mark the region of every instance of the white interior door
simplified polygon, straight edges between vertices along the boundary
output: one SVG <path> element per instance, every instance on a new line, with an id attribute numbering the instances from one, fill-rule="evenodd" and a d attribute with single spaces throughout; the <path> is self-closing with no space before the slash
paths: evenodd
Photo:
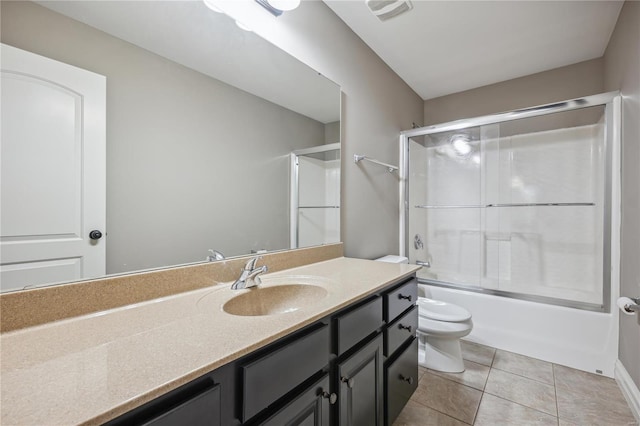
<path id="1" fill-rule="evenodd" d="M 106 155 L 105 149 L 106 77 L 35 54 L 2 44 L 1 49 L 1 177 L 0 186 L 0 288 L 5 291 L 36 285 L 105 275 Z M 90 238 L 91 231 L 100 231 L 102 238 Z"/>

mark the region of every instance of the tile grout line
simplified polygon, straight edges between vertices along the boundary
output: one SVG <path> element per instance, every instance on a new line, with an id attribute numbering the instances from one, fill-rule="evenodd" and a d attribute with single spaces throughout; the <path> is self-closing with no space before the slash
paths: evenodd
<path id="1" fill-rule="evenodd" d="M 556 364 L 552 363 L 552 373 L 554 385 L 554 393 L 556 405 L 557 418 L 558 426 L 560 425 L 560 415 L 558 399 L 557 392 L 556 376 L 555 371 L 555 365 Z"/>
<path id="2" fill-rule="evenodd" d="M 485 392 L 483 391 L 475 413 L 474 416 L 472 423 L 472 425 L 475 425 L 479 411 L 481 405 L 484 398 Z"/>

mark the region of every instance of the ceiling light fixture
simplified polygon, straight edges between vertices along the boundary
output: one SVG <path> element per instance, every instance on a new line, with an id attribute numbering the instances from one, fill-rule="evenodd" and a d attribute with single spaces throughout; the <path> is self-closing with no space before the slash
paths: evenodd
<path id="1" fill-rule="evenodd" d="M 257 3 L 276 17 L 282 15 L 284 11 L 290 11 L 296 8 L 300 5 L 300 0 L 255 0 L 256 4 Z"/>
<path id="2" fill-rule="evenodd" d="M 370 11 L 381 21 L 385 21 L 410 10 L 413 8 L 411 1 L 407 0 L 365 0 L 365 2 Z"/>
<path id="3" fill-rule="evenodd" d="M 273 7 L 282 11 L 290 11 L 296 9 L 300 4 L 300 0 L 267 0 L 269 4 Z"/>

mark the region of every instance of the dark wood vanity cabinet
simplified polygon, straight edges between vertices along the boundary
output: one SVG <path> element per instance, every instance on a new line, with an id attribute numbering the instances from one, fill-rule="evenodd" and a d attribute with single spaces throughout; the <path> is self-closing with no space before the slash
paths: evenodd
<path id="1" fill-rule="evenodd" d="M 177 426 L 182 425 L 255 425 L 374 426 L 391 425 L 417 386 L 417 342 L 415 336 L 417 325 L 417 285 L 414 277 L 401 280 L 370 296 L 301 329 L 150 402 L 108 423 L 109 426 L 126 425 Z"/>

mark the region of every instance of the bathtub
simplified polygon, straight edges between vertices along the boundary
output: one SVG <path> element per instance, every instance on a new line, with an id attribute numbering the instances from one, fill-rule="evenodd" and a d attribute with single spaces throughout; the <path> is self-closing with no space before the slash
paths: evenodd
<path id="1" fill-rule="evenodd" d="M 618 337 L 618 309 L 611 309 L 611 313 L 601 313 L 570 308 L 448 288 L 419 284 L 419 295 L 456 304 L 467 309 L 472 313 L 474 327 L 471 333 L 464 339 L 477 343 L 551 362 L 609 377 L 614 377 L 614 367 L 617 359 Z"/>

